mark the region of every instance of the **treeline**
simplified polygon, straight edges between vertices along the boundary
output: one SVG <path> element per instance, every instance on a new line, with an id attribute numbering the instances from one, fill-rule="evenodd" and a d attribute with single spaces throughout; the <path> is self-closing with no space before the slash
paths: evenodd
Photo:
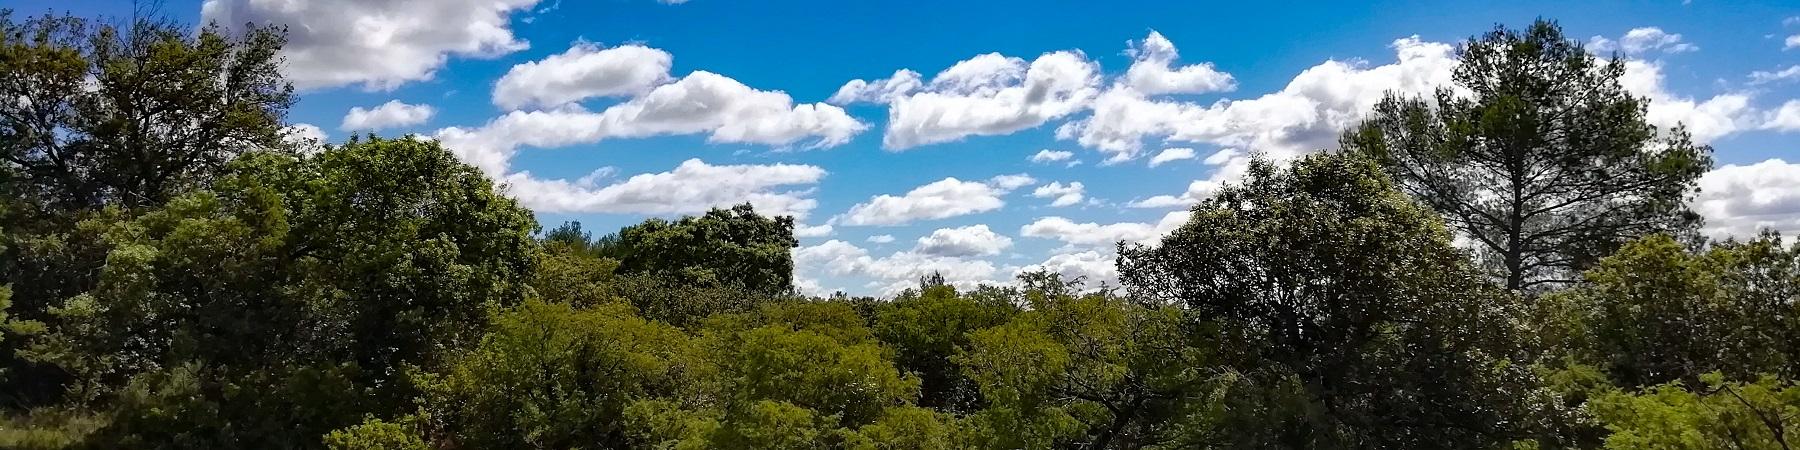
<path id="1" fill-rule="evenodd" d="M 654 219 L 597 238 L 573 223 L 546 231 L 489 179 L 428 139 L 359 137 L 337 146 L 295 141 L 282 130 L 293 92 L 277 72 L 280 29 L 225 32 L 144 20 L 120 29 L 73 17 L 0 18 L 0 275 L 0 448 L 330 448 L 334 449 L 809 448 L 904 449 L 995 448 L 1792 448 L 1800 427 L 1800 249 L 1774 234 L 1715 243 L 1697 235 L 1698 217 L 1684 207 L 1712 151 L 1644 121 L 1644 101 L 1621 89 L 1622 61 L 1593 57 L 1549 22 L 1485 33 L 1464 43 L 1454 85 L 1424 99 L 1390 96 L 1334 150 L 1282 164 L 1258 160 L 1243 178 L 1193 209 L 1192 220 L 1153 246 L 1120 245 L 1121 289 L 1097 290 L 1051 273 L 1024 273 L 1014 285 L 959 290 L 933 277 L 891 299 L 801 297 L 792 286 L 793 221 L 761 216 L 746 205 L 671 221 Z"/>

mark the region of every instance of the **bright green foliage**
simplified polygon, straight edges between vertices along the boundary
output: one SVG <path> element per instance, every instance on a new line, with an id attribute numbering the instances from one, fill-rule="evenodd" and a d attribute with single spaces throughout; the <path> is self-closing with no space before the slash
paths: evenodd
<path id="1" fill-rule="evenodd" d="M 332 450 L 429 450 L 434 448 L 427 444 L 419 432 L 414 420 L 392 423 L 373 418 L 369 418 L 359 425 L 339 430 L 335 430 L 325 436 L 326 447 Z"/>
<path id="2" fill-rule="evenodd" d="M 546 242 L 537 269 L 532 275 L 530 285 L 541 299 L 582 307 L 610 303 L 618 300 L 614 287 L 621 283 L 615 273 L 619 263 L 615 260 L 595 256 L 580 249 L 551 240 Z"/>
<path id="3" fill-rule="evenodd" d="M 433 376 L 426 384 L 428 402 L 439 429 L 445 430 L 457 444 L 477 448 L 626 448 L 622 419 L 623 410 L 634 401 L 672 393 L 680 383 L 689 338 L 673 327 L 635 317 L 626 306 L 617 304 L 577 310 L 567 305 L 529 302 L 500 316 L 490 334 L 470 353 L 459 358 L 443 376 Z"/>
<path id="4" fill-rule="evenodd" d="M 737 287 L 751 293 L 766 295 L 784 294 L 791 291 L 793 266 L 790 250 L 799 244 L 793 235 L 793 219 L 789 216 L 769 218 L 756 214 L 748 203 L 728 209 L 714 209 L 699 217 L 685 217 L 672 222 L 654 219 L 620 230 L 613 250 L 605 250 L 602 254 L 615 255 L 621 262 L 620 273 L 647 274 L 674 279 L 683 284 Z"/>
<path id="5" fill-rule="evenodd" d="M 976 387 L 951 360 L 968 346 L 971 333 L 1005 323 L 1019 309 L 1004 298 L 979 298 L 972 295 L 959 295 L 952 286 L 942 285 L 904 294 L 878 307 L 873 325 L 874 331 L 881 341 L 893 347 L 899 367 L 920 377 L 922 384 L 920 405 L 955 412 L 967 412 L 980 408 L 982 401 Z"/>
<path id="6" fill-rule="evenodd" d="M 1677 381 L 1696 383 L 1700 374 L 1718 371 L 1735 380 L 1753 379 L 1760 373 L 1778 374 L 1788 380 L 1800 373 L 1800 303 L 1793 302 L 1800 290 L 1800 247 L 1783 249 L 1779 236 L 1767 235 L 1754 241 L 1723 243 L 1695 254 L 1667 236 L 1659 235 L 1632 242 L 1585 274 L 1585 284 L 1546 299 L 1557 311 L 1543 316 L 1565 321 L 1544 334 L 1562 339 L 1569 352 L 1579 359 L 1599 365 L 1620 386 L 1641 387 Z"/>
<path id="7" fill-rule="evenodd" d="M 1482 282 L 1433 215 L 1400 193 L 1373 161 L 1352 153 L 1307 156 L 1283 171 L 1262 160 L 1253 164 L 1243 185 L 1226 188 L 1195 208 L 1191 220 L 1154 247 L 1129 248 L 1122 254 L 1121 270 L 1131 294 L 1163 304 L 1187 307 L 1192 317 L 1214 321 L 1217 328 L 1195 327 L 1198 336 L 1218 340 L 1226 365 L 1267 389 L 1282 389 L 1293 378 L 1324 414 L 1274 421 L 1283 447 L 1373 446 L 1387 448 L 1483 447 L 1509 442 L 1529 410 L 1521 403 L 1531 386 L 1516 336 L 1510 297 Z"/>
<path id="8" fill-rule="evenodd" d="M 983 448 L 1040 448 L 1058 446 L 1089 448 L 1137 448 L 1178 445 L 1185 437 L 1176 422 L 1202 421 L 1212 384 L 1208 345 L 1191 345 L 1183 328 L 1187 320 L 1180 308 L 1138 305 L 1103 293 L 1077 297 L 1051 290 L 1029 290 L 1030 308 L 1002 326 L 973 332 L 969 350 L 954 357 L 990 404 L 970 417 L 973 437 Z"/>
<path id="9" fill-rule="evenodd" d="M 843 448 L 853 450 L 947 450 L 960 448 L 957 424 L 955 418 L 928 408 L 912 407 L 895 407 L 886 409 L 880 418 L 853 431 L 843 432 Z"/>
<path id="10" fill-rule="evenodd" d="M 1599 396 L 1592 401 L 1591 408 L 1613 433 L 1605 440 L 1605 447 L 1611 449 L 1789 449 L 1800 444 L 1800 387 L 1791 382 L 1765 376 L 1752 383 L 1728 382 L 1718 372 L 1701 376 L 1699 383 L 1691 388 L 1678 382 L 1655 386 L 1638 393 L 1614 392 Z"/>
<path id="11" fill-rule="evenodd" d="M 1523 31 L 1500 27 L 1461 46 L 1453 86 L 1440 87 L 1431 100 L 1392 95 L 1377 104 L 1366 122 L 1343 135 L 1342 147 L 1376 157 L 1404 191 L 1441 214 L 1449 225 L 1478 244 L 1480 259 L 1496 270 L 1508 289 L 1520 291 L 1572 280 L 1575 274 L 1638 235 L 1687 229 L 1699 221 L 1684 203 L 1696 190 L 1697 179 L 1711 167 L 1711 147 L 1694 144 L 1683 130 L 1659 130 L 1645 120 L 1647 100 L 1633 95 L 1619 83 L 1626 67 L 1623 59 L 1600 60 L 1565 35 L 1556 23 L 1539 20 Z"/>
<path id="12" fill-rule="evenodd" d="M 695 345 L 706 366 L 694 368 L 693 379 L 679 398 L 641 402 L 628 409 L 627 416 L 644 443 L 681 448 L 814 448 L 843 441 L 842 433 L 879 421 L 890 409 L 910 406 L 918 394 L 919 380 L 899 373 L 889 358 L 889 352 L 875 341 L 858 313 L 843 303 L 798 302 L 768 305 L 755 314 L 721 315 L 709 320 Z"/>

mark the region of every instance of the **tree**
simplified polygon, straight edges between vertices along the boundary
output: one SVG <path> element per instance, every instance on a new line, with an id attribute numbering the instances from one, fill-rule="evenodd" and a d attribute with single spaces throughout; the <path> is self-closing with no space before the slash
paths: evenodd
<path id="1" fill-rule="evenodd" d="M 1468 448 L 1501 445 L 1523 436 L 1528 394 L 1535 389 L 1523 366 L 1523 349 L 1515 335 L 1512 298 L 1478 278 L 1435 216 L 1403 195 L 1374 162 L 1356 153 L 1310 155 L 1281 170 L 1264 160 L 1254 161 L 1242 185 L 1226 188 L 1194 208 L 1192 218 L 1154 247 L 1125 247 L 1120 258 L 1121 276 L 1131 296 L 1141 301 L 1187 307 L 1191 316 L 1213 323 L 1191 328 L 1201 338 L 1217 340 L 1224 366 L 1244 375 L 1249 384 L 1277 399 L 1298 388 L 1307 408 L 1289 409 L 1264 425 L 1275 438 L 1282 447 Z"/>
<path id="2" fill-rule="evenodd" d="M 1441 87 L 1431 100 L 1391 94 L 1375 106 L 1365 123 L 1346 132 L 1340 141 L 1345 150 L 1374 156 L 1404 191 L 1440 213 L 1452 229 L 1477 244 L 1482 261 L 1496 268 L 1510 291 L 1531 291 L 1548 284 L 1571 281 L 1576 273 L 1636 237 L 1657 232 L 1681 232 L 1695 226 L 1699 219 L 1684 203 L 1696 191 L 1696 180 L 1711 167 L 1711 147 L 1693 144 L 1684 129 L 1660 130 L 1645 121 L 1646 99 L 1632 95 L 1619 84 L 1626 66 L 1621 59 L 1599 60 L 1565 35 L 1555 23 L 1540 20 L 1521 32 L 1500 27 L 1463 45 L 1458 52 L 1461 62 L 1453 72 L 1454 86 Z"/>
<path id="3" fill-rule="evenodd" d="M 1800 388 L 1791 381 L 1763 376 L 1752 382 L 1728 382 L 1720 373 L 1705 374 L 1694 384 L 1672 383 L 1655 386 L 1635 393 L 1614 390 L 1600 396 L 1592 402 L 1591 408 L 1613 433 L 1606 438 L 1605 447 L 1609 449 L 1703 449 L 1786 450 L 1800 444 Z"/>
<path id="4" fill-rule="evenodd" d="M 1018 309 L 1016 305 L 959 294 L 952 285 L 930 286 L 921 291 L 904 293 L 892 300 L 879 305 L 872 326 L 877 337 L 884 343 L 894 348 L 899 367 L 920 377 L 922 384 L 920 405 L 951 412 L 968 412 L 980 408 L 983 402 L 975 385 L 951 359 L 965 350 L 969 344 L 970 333 L 1004 324 Z"/>
<path id="5" fill-rule="evenodd" d="M 1541 333 L 1564 341 L 1567 353 L 1576 360 L 1599 366 L 1617 386 L 1636 388 L 1675 382 L 1697 385 L 1702 374 L 1719 373 L 1731 380 L 1751 380 L 1765 373 L 1791 379 L 1800 375 L 1800 306 L 1792 301 L 1800 290 L 1800 247 L 1782 248 L 1780 236 L 1771 234 L 1750 241 L 1721 243 L 1701 252 L 1692 252 L 1667 235 L 1654 235 L 1631 243 L 1584 274 L 1582 284 L 1544 299 L 1564 322 Z"/>
<path id="6" fill-rule="evenodd" d="M 968 417 L 974 441 L 982 448 L 1190 448 L 1209 444 L 1207 440 L 1192 439 L 1189 427 L 1207 425 L 1215 388 L 1214 349 L 1187 333 L 1188 318 L 1179 306 L 1147 306 L 1103 293 L 1074 296 L 1053 290 L 1028 292 L 1031 306 L 1004 325 L 970 332 L 968 349 L 951 357 L 979 387 L 988 404 Z M 1077 282 L 1068 290 L 1080 290 Z"/>
<path id="7" fill-rule="evenodd" d="M 426 405 L 436 426 L 450 443 L 471 448 L 545 448 L 568 449 L 630 448 L 623 415 L 626 408 L 636 401 L 674 395 L 684 378 L 681 368 L 690 367 L 687 335 L 668 325 L 647 321 L 632 314 L 627 306 L 614 304 L 582 309 L 533 301 L 500 316 L 493 330 L 471 352 L 458 358 L 443 375 L 426 375 Z"/>
<path id="8" fill-rule="evenodd" d="M 0 12 L 0 96 L 10 101 L 0 102 L 0 172 L 8 173 L 3 191 L 48 209 L 79 209 L 114 204 L 130 207 L 154 205 L 183 190 L 203 185 L 237 155 L 252 150 L 282 148 L 282 118 L 293 101 L 291 86 L 280 76 L 278 51 L 285 42 L 284 30 L 253 26 L 234 38 L 219 28 L 207 26 L 196 33 L 179 24 L 139 18 L 123 29 L 79 18 L 46 16 L 14 23 L 9 12 Z"/>
<path id="9" fill-rule="evenodd" d="M 453 351 L 479 339 L 493 311 L 522 301 L 536 258 L 531 214 L 500 194 L 486 178 L 432 141 L 369 139 L 304 157 L 281 152 L 244 155 L 210 190 L 186 194 L 140 216 L 103 215 L 81 222 L 78 232 L 96 235 L 107 249 L 96 287 L 51 307 L 47 332 L 33 337 L 23 356 L 68 374 L 73 400 L 82 405 L 104 404 L 115 398 L 141 398 L 138 402 L 121 402 L 113 426 L 101 432 L 137 447 L 175 446 L 268 447 L 276 443 L 308 442 L 367 413 L 391 414 L 409 403 L 414 392 L 403 373 L 408 367 L 436 367 Z M 161 417 L 176 405 L 214 413 Z M 207 438 L 154 437 L 174 428 Z"/>
<path id="10" fill-rule="evenodd" d="M 757 214 L 751 205 L 743 204 L 727 209 L 714 209 L 701 216 L 687 216 L 672 222 L 654 218 L 622 229 L 615 240 L 602 238 L 606 246 L 617 245 L 616 249 L 605 250 L 603 254 L 614 255 L 621 261 L 620 272 L 630 274 L 641 273 L 670 278 L 686 284 L 706 286 L 729 286 L 764 295 L 784 294 L 792 291 L 793 264 L 790 250 L 799 245 L 793 234 L 793 218 L 784 216 L 769 218 Z"/>

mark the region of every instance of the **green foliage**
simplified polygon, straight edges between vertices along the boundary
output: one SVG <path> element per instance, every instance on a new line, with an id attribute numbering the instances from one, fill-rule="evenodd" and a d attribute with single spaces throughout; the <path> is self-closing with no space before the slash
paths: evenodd
<path id="1" fill-rule="evenodd" d="M 1691 252 L 1668 236 L 1656 235 L 1629 244 L 1585 274 L 1585 283 L 1545 300 L 1558 310 L 1544 316 L 1564 320 L 1543 334 L 1564 340 L 1567 353 L 1602 366 L 1615 384 L 1640 388 L 1677 381 L 1695 384 L 1702 373 L 1721 372 L 1730 379 L 1747 380 L 1767 372 L 1791 380 L 1800 373 L 1800 305 L 1792 301 L 1800 290 L 1800 247 L 1782 248 L 1780 236 L 1766 235 L 1754 241 L 1722 243 L 1700 253 Z"/>
<path id="2" fill-rule="evenodd" d="M 1605 447 L 1611 449 L 1788 449 L 1800 443 L 1800 385 L 1768 376 L 1760 377 L 1754 382 L 1727 382 L 1718 372 L 1700 376 L 1700 382 L 1691 388 L 1679 382 L 1654 386 L 1637 393 L 1617 391 L 1597 397 L 1591 407 L 1613 433 L 1605 439 Z"/>
<path id="3" fill-rule="evenodd" d="M 1450 226 L 1479 245 L 1478 257 L 1498 271 L 1507 288 L 1517 291 L 1565 281 L 1634 237 L 1650 233 L 1689 230 L 1699 219 L 1684 203 L 1696 190 L 1697 179 L 1711 167 L 1711 147 L 1694 144 L 1683 129 L 1659 130 L 1645 120 L 1647 100 L 1633 95 L 1619 83 L 1626 66 L 1622 59 L 1600 60 L 1565 35 L 1556 23 L 1539 20 L 1523 31 L 1498 28 L 1461 46 L 1453 86 L 1440 87 L 1431 100 L 1391 95 L 1375 106 L 1368 120 L 1342 137 L 1343 148 L 1375 157 L 1406 192 L 1440 213 Z"/>
<path id="4" fill-rule="evenodd" d="M 399 423 L 392 423 L 370 418 L 358 425 L 340 430 L 335 430 L 325 436 L 326 447 L 332 450 L 429 450 L 434 448 L 427 444 L 420 435 L 413 419 Z"/>
<path id="5" fill-rule="evenodd" d="M 877 307 L 872 327 L 878 339 L 896 349 L 896 362 L 900 368 L 921 377 L 922 387 L 920 405 L 955 412 L 968 412 L 980 407 L 983 402 L 975 386 L 951 360 L 968 347 L 971 333 L 1003 324 L 1019 309 L 1004 299 L 984 299 L 959 294 L 951 286 L 940 286 L 909 294 L 904 294 Z"/>
<path id="6" fill-rule="evenodd" d="M 1164 239 L 1160 247 L 1127 248 L 1121 257 L 1121 272 L 1130 292 L 1161 304 L 1186 306 L 1194 316 L 1216 321 L 1216 331 L 1198 326 L 1199 336 L 1220 339 L 1226 364 L 1253 382 L 1275 390 L 1292 377 L 1327 416 L 1284 419 L 1270 426 L 1292 426 L 1281 445 L 1295 447 L 1374 445 L 1387 448 L 1481 447 L 1507 442 L 1525 431 L 1512 428 L 1530 414 L 1520 395 L 1532 389 L 1516 334 L 1512 298 L 1480 281 L 1433 214 L 1403 196 L 1374 162 L 1355 153 L 1311 155 L 1283 171 L 1262 160 L 1253 164 L 1243 185 L 1226 188 L 1196 207 L 1190 221 Z"/>
<path id="7" fill-rule="evenodd" d="M 667 449 L 1248 448 L 1788 448 L 1800 425 L 1800 249 L 1772 233 L 1745 242 L 1689 243 L 1693 216 L 1683 205 L 1711 150 L 1644 123 L 1643 101 L 1620 88 L 1621 62 L 1596 60 L 1547 21 L 1518 32 L 1500 28 L 1463 46 L 1456 82 L 1431 100 L 1390 97 L 1342 141 L 1348 151 L 1303 157 L 1286 168 L 1258 159 L 1240 184 L 1221 189 L 1158 245 L 1120 248 L 1123 291 L 1039 271 L 1019 274 L 1016 284 L 960 291 L 935 273 L 894 298 L 799 298 L 793 288 L 793 218 L 759 216 L 748 204 L 671 220 L 653 219 L 598 238 L 571 221 L 534 238 L 535 220 L 476 170 L 429 140 L 367 138 L 303 153 L 283 142 L 281 118 L 293 96 L 276 69 L 282 33 L 257 27 L 236 35 L 145 20 L 121 29 L 63 16 L 16 21 L 0 13 L 0 99 L 0 147 L 0 448 Z M 1452 233 L 1474 240 L 1476 258 L 1450 244 Z M 1501 269 L 1507 286 L 1496 286 L 1480 265 Z"/>
<path id="8" fill-rule="evenodd" d="M 136 446 L 235 447 L 269 436 L 257 428 L 280 423 L 315 438 L 367 412 L 385 412 L 406 404 L 413 394 L 400 373 L 405 367 L 435 365 L 446 351 L 479 338 L 492 311 L 520 300 L 534 261 L 530 214 L 496 193 L 490 182 L 432 142 L 375 140 L 353 143 L 309 157 L 273 153 L 245 156 L 210 190 L 177 197 L 166 205 L 131 219 L 106 214 L 83 222 L 77 232 L 96 234 L 108 249 L 95 287 L 49 309 L 48 331 L 34 338 L 21 355 L 69 374 L 71 399 L 87 402 L 144 392 L 142 409 L 120 398 L 121 414 L 149 421 L 118 420 L 111 429 Z M 130 415 L 169 407 L 160 402 L 178 400 L 218 418 L 182 415 L 183 427 L 161 427 L 162 417 Z M 343 400 L 301 412 L 321 417 L 296 418 L 274 413 L 283 399 Z M 292 388 L 340 387 L 340 391 L 285 397 L 274 394 L 302 381 Z M 154 435 L 170 429 L 233 434 L 198 438 Z M 266 424 L 226 423 L 237 416 L 272 421 Z M 254 410 L 272 414 L 236 416 Z"/>
<path id="9" fill-rule="evenodd" d="M 427 404 L 439 429 L 451 431 L 457 444 L 474 448 L 628 448 L 625 432 L 621 427 L 623 410 L 632 402 L 674 392 L 683 378 L 689 339 L 675 328 L 636 317 L 624 306 L 618 304 L 578 310 L 566 305 L 530 302 L 499 316 L 492 331 L 470 353 L 459 358 L 443 376 L 426 376 Z"/>
<path id="10" fill-rule="evenodd" d="M 714 209 L 699 217 L 684 217 L 673 222 L 653 219 L 620 230 L 606 254 L 616 255 L 621 262 L 620 273 L 646 274 L 670 278 L 684 284 L 707 286 L 727 286 L 762 295 L 776 295 L 792 291 L 793 264 L 790 251 L 799 244 L 793 235 L 793 220 L 790 216 L 767 218 L 757 214 L 748 203 L 726 209 Z"/>
<path id="11" fill-rule="evenodd" d="M 219 28 L 205 27 L 196 32 L 182 24 L 139 19 L 122 28 L 80 18 L 45 16 L 14 23 L 9 12 L 0 15 L 0 96 L 10 101 L 0 103 L 0 173 L 7 173 L 2 191 L 48 209 L 82 209 L 103 205 L 152 206 L 188 188 L 201 186 L 237 155 L 254 150 L 282 147 L 282 118 L 293 99 L 291 87 L 280 77 L 278 51 L 285 42 L 283 30 L 253 27 L 234 37 Z"/>

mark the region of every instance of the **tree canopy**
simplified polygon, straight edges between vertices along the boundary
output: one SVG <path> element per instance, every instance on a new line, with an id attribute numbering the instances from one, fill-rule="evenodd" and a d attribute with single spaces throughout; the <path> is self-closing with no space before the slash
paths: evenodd
<path id="1" fill-rule="evenodd" d="M 1342 148 L 1374 156 L 1406 192 L 1440 213 L 1449 226 L 1478 245 L 1480 260 L 1497 270 L 1509 290 L 1529 290 L 1548 283 L 1563 283 L 1636 236 L 1660 232 L 1684 232 L 1698 223 L 1698 216 L 1687 209 L 1686 202 L 1697 190 L 1696 181 L 1711 165 L 1711 148 L 1693 143 L 1683 129 L 1659 129 L 1645 121 L 1647 100 L 1630 93 L 1619 83 L 1626 67 L 1621 59 L 1603 60 L 1566 36 L 1555 23 L 1541 20 L 1521 31 L 1499 27 L 1460 46 L 1452 85 L 1440 87 L 1431 99 L 1390 95 L 1375 106 L 1368 119 L 1342 136 Z"/>
<path id="2" fill-rule="evenodd" d="M 1773 233 L 1719 243 L 1694 236 L 1685 202 L 1710 150 L 1643 122 L 1643 101 L 1618 88 L 1619 62 L 1596 59 L 1548 22 L 1483 34 L 1463 46 L 1456 81 L 1431 100 L 1391 96 L 1343 140 L 1343 148 L 1283 162 L 1257 159 L 1242 177 L 1193 207 L 1186 223 L 1152 243 L 1120 245 L 1117 264 L 1124 287 L 1091 286 L 1049 271 L 1021 271 L 1013 282 L 959 289 L 936 274 L 890 298 L 812 297 L 795 291 L 793 217 L 765 216 L 747 203 L 684 217 L 654 217 L 598 237 L 573 221 L 547 230 L 492 181 L 431 138 L 366 136 L 298 152 L 281 138 L 291 93 L 276 69 L 283 32 L 259 27 L 233 35 L 148 20 L 117 28 L 65 16 L 14 20 L 0 13 L 0 98 L 0 153 L 0 421 L 0 448 L 337 449 L 817 449 L 1561 448 L 1786 449 L 1800 443 L 1800 244 Z"/>

